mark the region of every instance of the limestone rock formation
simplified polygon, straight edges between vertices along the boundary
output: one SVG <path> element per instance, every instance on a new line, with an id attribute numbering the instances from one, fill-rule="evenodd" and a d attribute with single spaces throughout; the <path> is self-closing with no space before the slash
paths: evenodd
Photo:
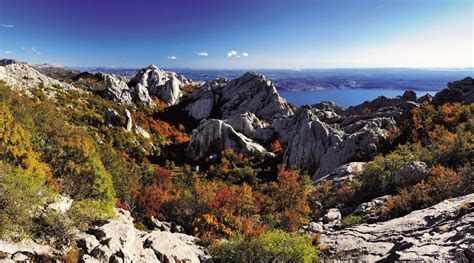
<path id="1" fill-rule="evenodd" d="M 249 72 L 239 77 L 230 81 L 223 79 L 214 80 L 206 83 L 199 89 L 190 94 L 188 98 L 183 102 L 185 109 L 189 115 L 198 120 L 209 118 L 227 118 L 247 112 L 253 113 L 258 118 L 270 121 L 275 118 L 291 116 L 292 111 L 286 100 L 279 95 L 273 83 L 262 75 L 253 72 Z"/>
<path id="2" fill-rule="evenodd" d="M 24 90 L 29 94 L 30 90 L 36 88 L 42 88 L 46 95 L 50 97 L 54 97 L 58 89 L 63 90 L 75 89 L 72 85 L 53 79 L 39 72 L 31 66 L 25 63 L 17 63 L 14 61 L 8 61 L 10 62 L 3 61 L 0 67 L 0 80 L 5 82 L 9 86 L 14 89 L 19 90 Z M 50 88 L 46 90 L 44 88 Z"/>
<path id="3" fill-rule="evenodd" d="M 128 105 L 132 104 L 134 99 L 133 95 L 134 91 L 128 87 L 126 78 L 121 76 L 110 74 L 100 73 L 96 74 L 105 82 L 105 86 L 104 97 L 115 102 L 119 104 Z M 151 102 L 152 103 L 151 99 L 149 99 Z"/>
<path id="4" fill-rule="evenodd" d="M 154 65 L 149 66 L 141 70 L 133 77 L 129 83 L 129 86 L 134 88 L 137 93 L 137 96 L 145 94 L 146 89 L 150 95 L 154 95 L 164 102 L 169 105 L 173 105 L 179 102 L 180 99 L 183 94 L 180 88 L 181 86 L 190 84 L 192 83 L 183 76 L 179 75 L 174 72 L 170 72 L 164 71 L 160 69 Z"/>
<path id="5" fill-rule="evenodd" d="M 109 220 L 104 225 L 91 229 L 84 235 L 79 236 L 77 243 L 84 253 L 102 262 L 116 261 L 127 262 L 199 262 L 208 258 L 206 250 L 196 244 L 197 239 L 191 236 L 163 231 L 143 232 L 134 228 L 133 220 L 128 211 L 117 209 L 118 218 Z"/>
<path id="6" fill-rule="evenodd" d="M 228 81 L 224 78 L 219 78 L 204 83 L 200 88 L 192 92 L 184 102 L 186 110 L 190 116 L 197 120 L 208 119 L 213 113 L 214 106 L 216 107 L 216 111 L 219 111 L 218 106 L 218 102 L 220 99 L 220 91 L 226 86 Z"/>
<path id="7" fill-rule="evenodd" d="M 198 128 L 193 131 L 192 139 L 188 147 L 188 155 L 191 159 L 198 160 L 202 160 L 214 154 L 220 154 L 221 151 L 231 148 L 238 152 L 253 153 L 266 153 L 266 150 L 260 145 L 237 131 L 229 125 L 224 122 L 225 121 L 214 119 L 202 121 L 199 125 Z"/>
<path id="8" fill-rule="evenodd" d="M 413 212 L 405 216 L 376 224 L 364 224 L 342 230 L 326 232 L 322 237 L 321 241 L 332 246 L 333 257 L 339 260 L 358 260 L 371 262 L 380 261 L 389 262 L 398 261 L 453 262 L 472 262 L 474 253 L 474 238 L 473 234 L 474 228 L 474 194 L 449 199 L 431 207 Z M 460 208 L 463 206 L 468 208 Z"/>
<path id="9" fill-rule="evenodd" d="M 275 135 L 274 130 L 269 127 L 268 123 L 263 122 L 256 117 L 255 114 L 248 112 L 230 117 L 224 120 L 225 123 L 231 126 L 238 132 L 242 133 L 244 135 L 257 141 L 266 142 L 270 141 Z"/>
<path id="10" fill-rule="evenodd" d="M 196 244 L 198 239 L 194 237 L 179 233 L 172 233 L 168 231 L 160 231 L 156 230 L 149 232 L 140 231 L 134 227 L 133 220 L 128 211 L 120 209 L 116 209 L 117 216 L 113 219 L 107 220 L 101 224 L 86 231 L 77 233 L 74 239 L 78 247 L 81 251 L 81 262 L 196 262 L 211 262 L 210 257 L 206 249 Z M 52 248 L 46 245 L 42 245 L 38 244 L 33 241 L 13 242 L 0 241 L 0 261 L 5 260 L 21 261 L 20 259 L 29 257 L 40 261 L 45 258 L 53 259 L 62 251 L 56 251 Z"/>
<path id="11" fill-rule="evenodd" d="M 366 163 L 364 162 L 352 162 L 345 164 L 338 167 L 328 174 L 314 181 L 315 185 L 324 180 L 331 181 L 336 184 L 341 183 L 345 181 L 352 180 L 356 175 L 360 174 L 363 170 L 363 168 Z"/>
<path id="12" fill-rule="evenodd" d="M 397 126 L 393 117 L 379 117 L 382 116 L 389 116 L 396 113 L 390 113 L 382 115 L 375 115 L 357 118 L 348 122 L 348 117 L 343 117 L 332 111 L 334 115 L 333 120 L 330 124 L 319 119 L 320 109 L 305 105 L 299 108 L 295 114 L 289 119 L 279 119 L 274 121 L 272 126 L 278 133 L 282 142 L 289 141 L 284 156 L 284 162 L 287 167 L 294 167 L 314 173 L 314 179 L 318 179 L 326 175 L 341 165 L 357 158 L 362 158 L 369 159 L 377 153 L 378 148 L 385 140 L 387 131 Z"/>

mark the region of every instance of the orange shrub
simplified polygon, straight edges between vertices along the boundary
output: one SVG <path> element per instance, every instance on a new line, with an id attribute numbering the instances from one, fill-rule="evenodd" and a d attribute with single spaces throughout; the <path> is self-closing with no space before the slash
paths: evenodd
<path id="1" fill-rule="evenodd" d="M 282 151 L 282 147 L 281 143 L 277 138 L 271 145 L 271 150 L 272 152 L 277 154 L 281 152 Z"/>

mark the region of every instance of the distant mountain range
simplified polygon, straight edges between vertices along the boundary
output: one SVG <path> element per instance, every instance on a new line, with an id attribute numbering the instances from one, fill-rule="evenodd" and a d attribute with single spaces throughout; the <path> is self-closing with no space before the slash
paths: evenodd
<path id="1" fill-rule="evenodd" d="M 446 83 L 455 79 L 461 79 L 468 75 L 474 74 L 474 68 L 438 68 L 434 69 L 392 68 L 343 69 L 304 69 L 300 70 L 280 69 L 227 69 L 223 70 L 213 69 L 175 69 L 171 68 L 166 70 L 173 71 L 195 81 L 206 81 L 215 79 L 219 77 L 232 78 L 238 77 L 248 71 L 255 71 L 265 75 L 274 82 L 278 90 L 297 91 L 308 91 L 315 90 L 356 88 L 373 89 L 411 90 L 420 91 L 437 91 L 446 87 Z M 70 68 L 76 70 L 97 71 L 131 77 L 139 70 L 138 69 L 128 68 L 87 67 L 89 68 Z"/>

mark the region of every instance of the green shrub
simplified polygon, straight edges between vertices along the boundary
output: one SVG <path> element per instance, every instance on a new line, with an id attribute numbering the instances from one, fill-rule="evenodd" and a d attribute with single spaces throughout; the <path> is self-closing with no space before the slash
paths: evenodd
<path id="1" fill-rule="evenodd" d="M 69 218 L 74 222 L 76 227 L 84 232 L 94 221 L 104 220 L 113 217 L 113 207 L 108 203 L 106 203 L 95 200 L 85 199 L 87 200 L 74 201 L 68 213 Z"/>
<path id="2" fill-rule="evenodd" d="M 33 225 L 31 214 L 46 204 L 51 199 L 52 193 L 51 189 L 45 185 L 45 179 L 21 168 L 15 168 L 0 162 L 0 236 L 3 235 L 9 236 L 11 234 L 18 235 L 22 237 L 30 236 Z"/>
<path id="3" fill-rule="evenodd" d="M 312 244 L 311 240 L 307 237 L 297 233 L 290 233 L 279 230 L 267 232 L 249 241 L 240 238 L 236 238 L 229 241 L 223 241 L 212 247 L 211 251 L 213 258 L 216 262 L 312 262 L 318 260 L 318 254 L 316 249 Z"/>
<path id="4" fill-rule="evenodd" d="M 32 230 L 35 236 L 35 237 L 47 240 L 53 243 L 57 246 L 68 245 L 73 236 L 73 223 L 66 215 L 53 211 L 47 211 L 34 219 L 34 226 Z"/>
<path id="5" fill-rule="evenodd" d="M 346 227 L 349 227 L 355 225 L 363 223 L 363 220 L 361 216 L 355 215 L 350 215 L 345 217 L 341 219 L 342 224 Z"/>
<path id="6" fill-rule="evenodd" d="M 360 174 L 361 182 L 361 193 L 367 197 L 365 198 L 373 198 L 384 194 L 389 191 L 391 186 L 390 183 L 396 171 L 400 169 L 404 165 L 410 161 L 414 160 L 415 157 L 408 145 L 401 145 L 394 151 L 384 156 L 377 156 L 373 161 L 369 162 L 364 166 L 364 171 Z"/>

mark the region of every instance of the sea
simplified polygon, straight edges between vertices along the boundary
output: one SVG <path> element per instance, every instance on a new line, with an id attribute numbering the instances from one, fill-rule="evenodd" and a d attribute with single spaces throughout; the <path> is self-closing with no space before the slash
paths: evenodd
<path id="1" fill-rule="evenodd" d="M 360 104 L 366 101 L 370 101 L 380 96 L 384 96 L 388 98 L 393 98 L 401 95 L 405 92 L 401 90 L 381 89 L 370 89 L 357 88 L 353 89 L 334 89 L 314 91 L 279 91 L 280 94 L 289 102 L 294 105 L 299 106 L 307 104 L 310 105 L 324 101 L 332 101 L 346 108 L 352 106 Z M 419 97 L 428 94 L 430 94 L 434 96 L 437 91 L 415 91 Z"/>

